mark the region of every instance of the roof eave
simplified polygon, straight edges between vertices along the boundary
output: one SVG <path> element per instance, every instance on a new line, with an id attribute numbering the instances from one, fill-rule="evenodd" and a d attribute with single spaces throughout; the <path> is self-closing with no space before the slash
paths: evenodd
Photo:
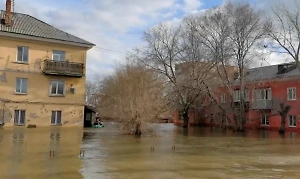
<path id="1" fill-rule="evenodd" d="M 92 43 L 88 44 L 72 42 L 60 40 L 45 38 L 33 36 L 21 34 L 6 32 L 0 31 L 0 36 L 10 37 L 24 39 L 30 40 L 43 41 L 41 42 L 55 43 L 67 45 L 69 45 L 73 46 L 86 48 L 90 49 L 96 45 Z"/>

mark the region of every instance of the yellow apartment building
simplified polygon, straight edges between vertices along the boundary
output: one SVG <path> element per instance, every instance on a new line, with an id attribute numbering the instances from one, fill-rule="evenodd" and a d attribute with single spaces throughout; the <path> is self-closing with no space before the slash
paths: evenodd
<path id="1" fill-rule="evenodd" d="M 26 126 L 30 125 L 43 126 L 54 126 L 58 125 L 69 126 L 82 126 L 85 116 L 84 112 L 85 106 L 86 59 L 87 51 L 92 48 L 94 44 L 58 29 L 36 18 L 26 14 L 11 12 L 11 0 L 6 0 L 6 11 L 0 11 L 0 17 L 1 21 L 0 26 L 0 124 L 5 126 Z"/>

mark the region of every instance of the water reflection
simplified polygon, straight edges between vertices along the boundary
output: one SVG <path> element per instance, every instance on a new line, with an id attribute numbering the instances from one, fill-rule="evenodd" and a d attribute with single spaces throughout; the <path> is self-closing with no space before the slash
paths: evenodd
<path id="1" fill-rule="evenodd" d="M 287 133 L 283 139 L 276 131 L 248 131 L 245 133 L 234 133 L 230 130 L 215 128 L 199 128 L 197 127 L 188 129 L 178 128 L 167 124 L 158 129 L 166 132 L 160 137 L 146 137 L 139 139 L 126 136 L 109 136 L 110 127 L 106 125 L 106 129 L 96 130 L 91 130 L 84 133 L 83 145 L 89 153 L 88 158 L 84 159 L 81 171 L 85 178 L 241 178 L 286 177 L 295 178 L 300 177 L 298 170 L 300 155 L 297 154 L 298 148 L 293 144 L 300 143 L 299 139 L 295 133 Z M 149 150 L 152 146 L 156 149 L 153 151 Z M 176 151 L 172 151 L 172 146 L 176 147 Z"/>
<path id="2" fill-rule="evenodd" d="M 0 131 L 0 136 L 3 136 L 0 145 L 1 149 L 0 158 L 1 162 L 0 165 L 1 169 L 0 178 L 28 178 L 32 179 L 49 178 L 72 178 L 79 179 L 83 178 L 81 174 L 78 171 L 81 165 L 81 162 L 78 156 L 79 149 L 81 145 L 81 139 L 82 129 L 78 128 L 74 129 L 67 129 L 61 130 L 61 128 L 34 129 L 20 128 L 16 128 L 12 129 L 4 129 Z M 56 152 L 54 157 L 50 157 L 49 153 L 51 150 Z"/>
<path id="3" fill-rule="evenodd" d="M 108 179 L 113 178 L 141 178 L 145 179 L 150 178 L 238 178 L 300 178 L 298 170 L 300 163 L 299 147 L 300 139 L 298 133 L 287 133 L 282 136 L 275 131 L 248 131 L 244 133 L 234 133 L 230 130 L 215 128 L 196 127 L 188 129 L 179 128 L 169 124 L 158 124 L 154 126 L 158 131 L 160 137 L 146 137 L 138 138 L 116 135 L 116 126 L 109 123 L 103 128 L 94 129 L 66 128 L 55 127 L 44 129 L 33 129 L 17 128 L 0 130 L 0 165 L 1 169 L 0 178 L 28 178 L 32 179 L 49 178 L 92 178 L 103 178 Z M 49 157 L 49 151 L 55 151 L 55 157 Z M 81 148 L 86 152 L 84 156 L 79 155 Z M 150 151 L 153 146 L 155 151 Z"/>

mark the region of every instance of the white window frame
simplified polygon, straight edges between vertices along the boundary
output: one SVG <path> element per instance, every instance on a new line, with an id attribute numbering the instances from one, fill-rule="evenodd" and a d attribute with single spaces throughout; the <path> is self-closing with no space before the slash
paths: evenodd
<path id="1" fill-rule="evenodd" d="M 268 115 L 264 114 L 261 116 L 261 126 L 269 126 L 270 124 L 270 119 Z"/>
<path id="2" fill-rule="evenodd" d="M 23 63 L 29 63 L 29 47 L 23 46 L 17 46 L 17 49 L 16 62 Z M 27 61 L 24 61 L 24 49 L 27 49 Z M 22 48 L 22 54 L 21 57 L 22 55 L 21 59 L 18 58 L 19 54 L 19 48 Z"/>
<path id="3" fill-rule="evenodd" d="M 28 90 L 28 78 L 18 78 L 17 76 L 16 80 L 15 93 L 18 94 L 27 94 Z M 17 91 L 18 81 L 19 79 L 20 81 L 20 91 Z M 26 88 L 24 93 L 23 91 L 23 84 L 26 80 Z"/>
<path id="4" fill-rule="evenodd" d="M 65 94 L 65 87 L 66 85 L 64 80 L 51 80 L 50 83 L 50 89 L 49 96 L 64 96 Z M 63 93 L 61 94 L 58 93 L 58 84 L 59 82 L 63 82 Z M 56 82 L 56 86 L 57 84 L 56 89 L 56 93 L 52 93 L 52 83 L 55 82 Z"/>
<path id="5" fill-rule="evenodd" d="M 296 94 L 296 87 L 289 87 L 291 88 L 287 88 L 287 99 L 288 101 L 292 101 L 296 100 L 297 97 L 296 96 L 297 92 Z M 292 93 L 291 96 L 292 96 L 290 99 L 290 92 Z"/>
<path id="6" fill-rule="evenodd" d="M 221 103 L 226 103 L 226 93 L 222 93 L 220 97 L 221 99 Z"/>
<path id="7" fill-rule="evenodd" d="M 289 122 L 288 120 L 289 127 L 297 127 L 297 120 L 295 115 L 289 115 Z M 293 120 L 292 123 L 291 125 L 291 120 Z"/>
<path id="8" fill-rule="evenodd" d="M 233 93 L 233 101 L 235 102 L 239 102 L 240 100 L 240 90 L 234 90 Z"/>
<path id="9" fill-rule="evenodd" d="M 65 51 L 57 50 L 53 50 L 52 53 L 52 60 L 54 61 L 60 61 L 61 62 L 66 61 L 66 52 Z M 57 52 L 64 53 L 64 57 L 61 57 L 61 54 L 57 53 L 54 52 Z M 57 60 L 54 58 L 55 56 L 59 58 L 58 60 Z"/>
<path id="10" fill-rule="evenodd" d="M 51 113 L 51 119 L 50 120 L 51 126 L 58 126 L 62 125 L 62 111 L 60 110 L 53 110 Z M 54 124 L 52 121 L 53 115 L 54 113 Z M 60 118 L 60 123 L 58 123 L 58 122 L 59 116 Z M 60 113 L 60 116 L 58 114 Z"/>
<path id="11" fill-rule="evenodd" d="M 18 109 L 14 111 L 14 125 L 17 126 L 25 126 L 26 120 L 26 110 L 20 109 Z M 21 116 L 22 118 L 21 113 L 24 112 L 24 119 L 23 121 L 25 122 L 21 123 L 22 120 L 21 119 Z M 18 113 L 18 115 L 15 114 Z"/>
<path id="12" fill-rule="evenodd" d="M 270 88 L 265 88 L 261 89 L 255 89 L 253 92 L 253 100 L 256 101 L 272 100 L 272 89 Z"/>

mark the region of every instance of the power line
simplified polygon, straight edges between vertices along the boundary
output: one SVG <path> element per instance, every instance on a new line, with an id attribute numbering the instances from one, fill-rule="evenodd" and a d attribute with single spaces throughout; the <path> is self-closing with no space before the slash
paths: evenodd
<path id="1" fill-rule="evenodd" d="M 97 47 L 93 47 L 95 48 L 102 51 L 103 50 L 109 52 L 107 53 L 111 52 L 118 53 L 118 54 L 127 55 L 126 53 L 114 50 L 100 47 L 95 46 Z"/>

